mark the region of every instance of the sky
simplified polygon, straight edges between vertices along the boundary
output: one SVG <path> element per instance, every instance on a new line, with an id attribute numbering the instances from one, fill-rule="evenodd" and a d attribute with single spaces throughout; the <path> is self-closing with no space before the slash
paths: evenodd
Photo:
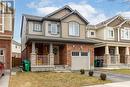
<path id="1" fill-rule="evenodd" d="M 21 36 L 20 38 L 21 28 L 22 14 L 27 14 L 39 16 L 43 17 L 48 14 L 64 6 L 64 5 L 68 5 L 73 9 L 79 11 L 80 14 L 86 18 L 86 20 L 88 20 L 90 24 L 96 24 L 107 19 L 119 14 L 120 14 L 126 18 L 130 18 L 130 0 L 15 0 L 15 22 L 14 37 L 13 39 L 19 42 L 21 42 Z"/>

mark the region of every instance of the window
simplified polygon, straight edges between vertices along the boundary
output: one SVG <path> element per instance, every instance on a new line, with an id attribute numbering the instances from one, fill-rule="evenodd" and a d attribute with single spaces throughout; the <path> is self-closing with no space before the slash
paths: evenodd
<path id="1" fill-rule="evenodd" d="M 121 30 L 121 39 L 130 39 L 130 29 L 126 28 L 122 29 Z"/>
<path id="2" fill-rule="evenodd" d="M 69 35 L 74 36 L 79 36 L 79 24 L 76 22 L 69 22 Z"/>
<path id="3" fill-rule="evenodd" d="M 91 32 L 92 37 L 94 34 L 94 32 Z"/>
<path id="4" fill-rule="evenodd" d="M 3 51 L 4 50 L 0 49 L 0 56 L 4 55 Z"/>
<path id="5" fill-rule="evenodd" d="M 34 23 L 34 26 L 33 31 L 40 32 L 42 31 L 41 24 L 39 23 Z"/>
<path id="6" fill-rule="evenodd" d="M 55 23 L 50 23 L 52 24 L 48 24 L 48 32 L 51 34 L 58 34 L 59 32 L 59 24 Z"/>
<path id="7" fill-rule="evenodd" d="M 0 31 L 2 31 L 2 20 L 3 22 L 2 18 L 2 14 L 0 14 Z"/>
<path id="8" fill-rule="evenodd" d="M 79 52 L 72 52 L 72 56 L 79 56 Z"/>
<path id="9" fill-rule="evenodd" d="M 88 52 L 81 52 L 81 56 L 88 56 Z"/>
<path id="10" fill-rule="evenodd" d="M 110 29 L 108 30 L 109 38 L 114 38 L 114 30 L 113 29 Z"/>

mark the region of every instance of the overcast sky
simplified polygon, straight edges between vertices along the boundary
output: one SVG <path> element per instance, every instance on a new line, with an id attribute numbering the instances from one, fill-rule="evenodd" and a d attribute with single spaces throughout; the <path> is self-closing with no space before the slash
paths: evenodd
<path id="1" fill-rule="evenodd" d="M 109 18 L 116 15 L 121 14 L 125 17 L 130 18 L 130 0 L 15 0 L 15 7 L 16 11 L 15 16 L 15 25 L 14 36 L 14 40 L 18 41 L 19 42 L 21 41 L 20 37 L 21 27 L 21 20 L 22 14 L 28 14 L 40 16 L 44 16 L 50 13 L 59 8 L 63 7 L 64 5 L 68 5 L 73 9 L 75 9 L 81 13 L 90 23 L 91 24 L 96 24 Z"/>

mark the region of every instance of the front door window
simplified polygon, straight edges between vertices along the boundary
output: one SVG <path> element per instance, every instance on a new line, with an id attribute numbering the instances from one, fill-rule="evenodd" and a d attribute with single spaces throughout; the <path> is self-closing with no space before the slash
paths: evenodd
<path id="1" fill-rule="evenodd" d="M 57 65 L 59 64 L 59 47 L 58 46 L 54 46 L 53 50 L 54 56 L 54 64 Z"/>

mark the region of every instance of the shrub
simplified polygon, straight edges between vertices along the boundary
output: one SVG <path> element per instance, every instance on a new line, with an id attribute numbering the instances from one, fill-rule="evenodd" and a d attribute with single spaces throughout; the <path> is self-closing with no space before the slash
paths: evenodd
<path id="1" fill-rule="evenodd" d="M 85 70 L 84 69 L 80 69 L 80 72 L 81 74 L 85 74 Z"/>
<path id="2" fill-rule="evenodd" d="M 100 75 L 101 80 L 106 80 L 106 74 L 102 73 Z"/>
<path id="3" fill-rule="evenodd" d="M 94 73 L 91 69 L 88 74 L 90 75 L 88 76 L 93 76 L 93 72 Z"/>

